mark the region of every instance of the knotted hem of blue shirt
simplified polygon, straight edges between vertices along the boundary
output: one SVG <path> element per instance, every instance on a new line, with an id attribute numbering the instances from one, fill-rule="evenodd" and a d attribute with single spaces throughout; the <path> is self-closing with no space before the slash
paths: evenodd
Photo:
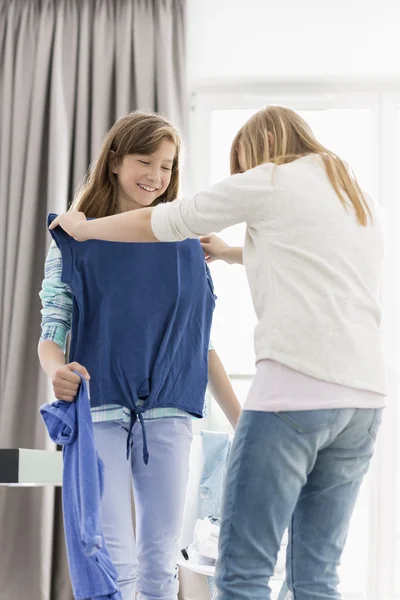
<path id="1" fill-rule="evenodd" d="M 132 435 L 133 426 L 138 419 L 142 429 L 143 441 L 143 459 L 145 464 L 148 465 L 149 456 L 146 431 L 143 416 L 143 412 L 146 410 L 142 407 L 135 407 L 135 409 L 130 411 L 130 421 L 127 439 L 126 456 L 127 460 L 129 459 L 133 442 Z"/>

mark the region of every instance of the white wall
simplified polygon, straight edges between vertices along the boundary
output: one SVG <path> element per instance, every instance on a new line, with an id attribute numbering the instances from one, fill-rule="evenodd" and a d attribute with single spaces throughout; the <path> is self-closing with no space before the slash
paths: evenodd
<path id="1" fill-rule="evenodd" d="M 202 80 L 227 78 L 231 80 L 244 79 L 259 80 L 271 77 L 362 76 L 387 76 L 400 75 L 400 0 L 188 0 L 188 79 L 191 90 Z"/>

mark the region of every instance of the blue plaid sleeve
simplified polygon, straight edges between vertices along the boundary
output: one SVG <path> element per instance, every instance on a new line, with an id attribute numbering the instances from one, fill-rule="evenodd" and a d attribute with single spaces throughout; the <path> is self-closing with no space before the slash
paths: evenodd
<path id="1" fill-rule="evenodd" d="M 67 336 L 71 327 L 73 297 L 69 286 L 61 281 L 62 263 L 62 258 L 61 253 L 54 241 L 52 241 L 45 264 L 45 275 L 39 295 L 42 302 L 42 333 L 39 341 L 49 340 L 57 343 L 65 352 Z"/>

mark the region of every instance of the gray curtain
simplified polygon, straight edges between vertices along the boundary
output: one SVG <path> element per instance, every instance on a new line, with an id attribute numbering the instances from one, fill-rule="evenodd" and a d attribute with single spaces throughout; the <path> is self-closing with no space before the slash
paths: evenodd
<path id="1" fill-rule="evenodd" d="M 36 351 L 40 330 L 40 306 L 38 296 L 42 278 L 45 252 L 49 242 L 45 227 L 45 218 L 48 211 L 64 211 L 87 167 L 98 153 L 104 135 L 117 118 L 137 108 L 161 111 L 184 132 L 186 111 L 184 67 L 185 0 L 0 0 L 0 447 L 49 448 L 44 428 L 38 416 L 38 407 L 47 399 L 48 384 L 40 373 Z M 0 488 L 0 521 L 1 543 L 0 574 L 0 600 L 70 600 L 72 596 L 69 584 L 61 523 L 60 492 L 49 488 Z"/>

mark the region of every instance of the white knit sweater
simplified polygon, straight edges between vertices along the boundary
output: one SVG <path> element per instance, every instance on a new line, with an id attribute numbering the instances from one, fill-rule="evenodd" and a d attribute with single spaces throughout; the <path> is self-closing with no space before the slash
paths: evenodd
<path id="1" fill-rule="evenodd" d="M 293 369 L 322 380 L 385 394 L 386 381 L 381 342 L 381 312 L 378 301 L 381 270 L 384 249 L 382 230 L 378 208 L 370 201 L 374 219 L 373 224 L 362 228 L 356 220 L 353 208 L 344 208 L 329 181 L 321 157 L 312 155 L 278 167 L 270 163 L 228 178 L 191 198 L 185 198 L 157 206 L 152 213 L 152 226 L 155 236 L 163 242 L 201 236 L 241 222 L 247 223 L 244 251 L 244 263 L 258 320 L 255 332 L 255 347 L 257 360 L 272 359 Z"/>

